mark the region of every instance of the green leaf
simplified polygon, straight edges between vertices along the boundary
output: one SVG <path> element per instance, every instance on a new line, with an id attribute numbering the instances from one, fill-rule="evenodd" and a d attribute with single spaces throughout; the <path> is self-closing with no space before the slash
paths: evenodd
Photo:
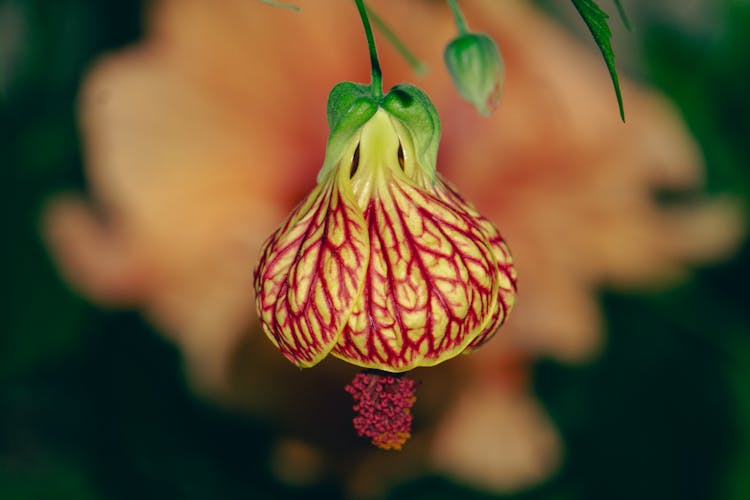
<path id="1" fill-rule="evenodd" d="M 611 32 L 607 23 L 608 15 L 592 0 L 572 0 L 573 4 L 585 22 L 601 52 L 606 64 L 612 80 L 618 103 L 621 119 L 625 122 L 624 110 L 618 76 L 614 62 L 614 55 L 612 50 L 610 41 L 611 37 Z"/>

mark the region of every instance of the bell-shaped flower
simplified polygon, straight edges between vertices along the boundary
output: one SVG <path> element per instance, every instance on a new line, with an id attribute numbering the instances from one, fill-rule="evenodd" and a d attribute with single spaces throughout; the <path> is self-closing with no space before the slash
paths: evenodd
<path id="1" fill-rule="evenodd" d="M 330 354 L 361 367 L 397 372 L 439 363 L 486 342 L 506 317 L 514 304 L 516 278 L 509 250 L 494 225 L 467 203 L 434 171 L 440 124 L 433 106 L 422 92 L 408 84 L 395 87 L 379 102 L 372 101 L 359 86 L 345 82 L 333 89 L 328 105 L 332 131 L 318 185 L 265 244 L 255 274 L 257 306 L 264 332 L 289 360 L 301 367 L 311 367 Z"/>

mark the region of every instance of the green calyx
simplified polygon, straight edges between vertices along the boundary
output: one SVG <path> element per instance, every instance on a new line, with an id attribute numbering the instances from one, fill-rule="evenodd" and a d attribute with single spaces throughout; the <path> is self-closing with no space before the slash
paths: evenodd
<path id="1" fill-rule="evenodd" d="M 397 84 L 385 96 L 377 97 L 369 85 L 346 82 L 341 82 L 332 89 L 328 99 L 327 114 L 330 131 L 324 163 L 318 175 L 318 183 L 338 164 L 346 149 L 364 124 L 381 108 L 401 123 L 411 137 L 420 166 L 432 177 L 435 173 L 438 147 L 440 138 L 440 120 L 436 109 L 425 93 L 412 84 Z"/>
<path id="2" fill-rule="evenodd" d="M 383 99 L 382 107 L 390 114 L 401 122 L 411 135 L 416 151 L 418 162 L 432 177 L 436 170 L 437 155 L 441 132 L 439 116 L 435 107 L 425 93 L 415 86 L 410 84 L 398 84 L 391 89 Z"/>
<path id="3" fill-rule="evenodd" d="M 334 87 L 329 95 L 327 107 L 327 116 L 330 132 L 327 144 L 324 163 L 316 179 L 319 183 L 332 170 L 339 161 L 349 143 L 358 131 L 377 111 L 378 105 L 373 95 L 370 85 L 358 84 L 351 82 L 341 82 Z"/>

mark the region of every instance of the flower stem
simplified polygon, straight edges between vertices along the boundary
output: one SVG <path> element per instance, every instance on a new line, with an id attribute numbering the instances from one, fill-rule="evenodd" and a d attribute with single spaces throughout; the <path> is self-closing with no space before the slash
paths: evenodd
<path id="1" fill-rule="evenodd" d="M 460 35 L 468 33 L 468 28 L 464 17 L 458 5 L 457 0 L 447 0 L 453 12 L 455 19 L 456 25 L 458 29 Z"/>
<path id="2" fill-rule="evenodd" d="M 372 81 L 371 83 L 373 95 L 376 99 L 380 99 L 383 95 L 382 82 L 382 74 L 378 58 L 377 51 L 368 15 L 363 0 L 354 0 L 360 15 L 367 40 L 371 64 L 371 69 Z"/>

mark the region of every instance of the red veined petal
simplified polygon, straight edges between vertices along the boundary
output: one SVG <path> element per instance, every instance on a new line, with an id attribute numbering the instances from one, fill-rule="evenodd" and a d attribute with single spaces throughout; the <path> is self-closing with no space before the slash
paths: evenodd
<path id="1" fill-rule="evenodd" d="M 492 338 L 509 314 L 514 306 L 517 289 L 517 277 L 510 250 L 497 229 L 493 223 L 477 212 L 475 208 L 458 194 L 449 183 L 438 177 L 435 186 L 435 193 L 441 198 L 458 207 L 477 220 L 491 246 L 497 266 L 498 276 L 498 292 L 496 306 L 490 319 L 478 336 L 474 338 L 464 351 L 464 353 L 470 353 Z"/>
<path id="2" fill-rule="evenodd" d="M 439 363 L 456 355 L 483 329 L 493 311 L 497 295 L 496 262 L 493 251 L 478 222 L 447 202 L 406 182 L 395 179 L 370 200 L 364 214 L 370 236 L 370 261 L 366 274 L 363 292 L 357 301 L 332 353 L 347 361 L 361 366 L 396 372 Z"/>
<path id="3" fill-rule="evenodd" d="M 262 326 L 268 337 L 289 360 L 301 367 L 308 367 L 316 364 L 329 353 L 348 318 L 356 298 L 361 295 L 369 249 L 364 220 L 355 202 L 340 190 L 337 177 L 318 187 L 290 216 L 287 221 L 266 243 L 255 274 L 256 302 Z"/>

